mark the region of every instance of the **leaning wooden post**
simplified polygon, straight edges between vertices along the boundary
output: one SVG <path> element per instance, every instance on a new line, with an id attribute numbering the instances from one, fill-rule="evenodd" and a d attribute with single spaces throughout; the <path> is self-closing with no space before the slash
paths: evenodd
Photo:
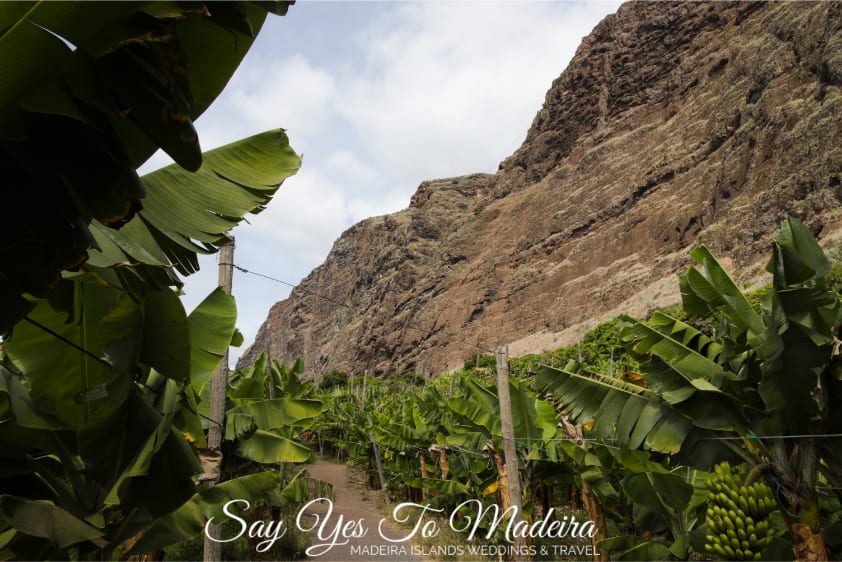
<path id="1" fill-rule="evenodd" d="M 224 424 L 228 376 L 228 351 L 227 348 L 211 379 L 207 445 L 210 450 L 218 453 L 219 464 L 216 478 L 210 482 L 212 486 L 220 480 L 222 461 L 221 445 L 224 433 Z M 219 260 L 219 286 L 228 293 L 232 293 L 234 254 L 235 245 L 233 236 L 228 243 L 220 247 Z M 221 536 L 219 525 L 210 525 L 204 537 L 204 552 L 203 561 L 210 562 L 222 560 L 222 543 L 211 540 L 207 534 L 217 537 Z"/>
<path id="2" fill-rule="evenodd" d="M 508 355 L 507 347 L 500 346 L 496 351 L 497 378 L 503 443 L 508 488 L 511 504 L 515 509 L 514 517 L 519 521 L 523 520 L 522 494 L 513 426 L 511 403 L 509 384 Z M 519 553 L 526 544 L 523 537 L 517 536 L 515 544 Z M 515 560 L 525 558 L 516 554 Z"/>
<path id="3" fill-rule="evenodd" d="M 381 489 L 385 494 L 387 491 L 386 481 L 379 449 L 375 439 L 373 431 L 369 430 L 369 437 L 372 444 Z M 362 409 L 365 410 L 367 394 L 367 376 L 368 370 L 366 369 L 364 373 L 362 404 Z M 373 422 L 370 414 L 367 414 L 368 425 L 373 427 Z"/>

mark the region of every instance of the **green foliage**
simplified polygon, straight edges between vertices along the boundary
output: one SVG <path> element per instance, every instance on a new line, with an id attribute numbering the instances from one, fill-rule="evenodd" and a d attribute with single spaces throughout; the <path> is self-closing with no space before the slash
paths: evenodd
<path id="1" fill-rule="evenodd" d="M 326 390 L 338 387 L 343 387 L 347 385 L 348 381 L 348 374 L 342 371 L 334 370 L 323 376 L 318 389 Z"/>
<path id="2" fill-rule="evenodd" d="M 828 288 L 833 291 L 842 298 L 842 262 L 838 261 L 832 265 L 827 275 Z"/>
<path id="3" fill-rule="evenodd" d="M 75 3 L 21 3 L 0 13 L 0 26 L 4 31 L 0 60 L 3 81 L 0 87 L 0 128 L 3 138 L 0 157 L 7 183 L 12 186 L 1 212 L 7 239 L 0 249 L 0 333 L 6 333 L 33 308 L 28 296 L 43 298 L 53 295 L 62 270 L 77 270 L 89 257 L 88 250 L 109 244 L 108 239 L 126 231 L 135 244 L 122 247 L 136 261 L 174 266 L 186 274 L 196 269 L 195 251 L 212 252 L 225 231 L 243 215 L 229 212 L 203 216 L 202 227 L 211 221 L 229 225 L 203 230 L 185 222 L 189 237 L 178 239 L 177 222 L 192 215 L 183 199 L 172 207 L 154 193 L 167 185 L 140 181 L 135 170 L 160 147 L 186 170 L 198 171 L 204 161 L 193 122 L 220 93 L 251 44 L 268 11 L 284 12 L 289 3 L 192 4 L 159 9 L 159 5 L 141 2 L 109 2 L 93 10 Z M 178 283 L 169 268 L 141 273 L 144 283 L 162 285 Z M 165 253 L 146 253 L 147 248 L 160 245 Z M 246 177 L 243 185 L 253 188 L 252 177 Z M 156 212 L 153 198 L 166 207 Z M 250 196 L 264 198 L 259 187 Z M 139 218 L 146 203 L 145 220 Z M 196 235 L 200 247 L 189 239 Z"/>
<path id="4" fill-rule="evenodd" d="M 601 372 L 608 372 L 610 367 L 615 376 L 624 371 L 636 370 L 638 366 L 637 362 L 631 356 L 627 354 L 618 335 L 618 329 L 619 319 L 615 318 L 601 323 L 585 334 L 580 345 L 573 346 L 577 355 L 575 359 L 584 368 Z M 581 353 L 581 362 L 577 357 Z"/>
<path id="5" fill-rule="evenodd" d="M 395 383 L 403 388 L 412 387 L 421 387 L 427 382 L 423 374 L 411 372 L 407 372 L 390 379 L 390 382 Z"/>
<path id="6" fill-rule="evenodd" d="M 463 371 L 471 371 L 477 368 L 493 369 L 496 368 L 496 359 L 495 355 L 485 354 L 474 354 L 464 361 Z"/>
<path id="7" fill-rule="evenodd" d="M 759 311 L 703 245 L 690 254 L 701 268 L 691 267 L 680 279 L 684 310 L 689 314 L 711 314 L 719 320 L 713 339 L 684 322 L 658 311 L 645 323 L 624 316 L 620 336 L 625 346 L 640 361 L 645 387 L 631 387 L 604 376 L 575 373 L 544 367 L 536 382 L 563 403 L 573 422 L 595 420 L 594 431 L 618 444 L 672 453 L 674 461 L 705 468 L 719 462 L 739 458 L 762 467 L 766 478 L 777 485 L 777 499 L 786 516 L 787 525 L 807 523 L 813 529 L 825 528 L 830 522 L 821 511 L 816 491 L 820 478 L 841 482 L 838 440 L 829 438 L 842 432 L 840 362 L 836 330 L 842 319 L 840 298 L 829 286 L 830 263 L 805 227 L 793 218 L 784 221 L 767 268 L 774 278 L 770 290 L 758 292 Z M 826 556 L 821 540 L 808 543 L 797 532 L 790 535 L 797 540 L 796 551 L 806 548 L 810 555 Z"/>
<path id="8" fill-rule="evenodd" d="M 199 463 L 188 439 L 200 446 L 205 442 L 201 418 L 205 383 L 234 336 L 236 309 L 232 297 L 216 290 L 188 318 L 177 296 L 179 276 L 196 270 L 196 253 L 211 253 L 246 213 L 260 211 L 285 178 L 295 173 L 300 162 L 281 131 L 267 132 L 202 155 L 192 122 L 219 93 L 245 53 L 268 10 L 284 12 L 287 4 L 164 5 L 109 2 L 93 11 L 75 4 L 21 4 L 0 14 L 4 37 L 0 58 L 4 80 L 0 90 L 0 158 L 13 189 L 3 207 L 2 218 L 9 235 L 0 252 L 0 331 L 7 334 L 0 372 L 0 454 L 5 468 L 0 478 L 2 557 L 24 559 L 109 558 L 124 540 L 144 531 L 143 540 L 156 547 L 180 538 L 161 523 L 168 520 L 183 531 L 187 520 L 201 527 L 203 510 L 214 504 L 213 492 L 196 494 Z M 160 146 L 192 174 L 174 165 L 139 179 L 134 170 Z M 228 484 L 239 495 L 254 499 L 276 491 L 277 481 L 263 478 L 260 485 Z M 240 423 L 254 412 L 241 412 Z"/>
<path id="9" fill-rule="evenodd" d="M 262 353 L 252 367 L 232 374 L 229 383 L 223 447 L 226 451 L 221 471 L 226 478 L 214 487 L 201 488 L 173 513 L 158 519 L 128 554 L 144 552 L 182 543 L 175 551 L 191 547 L 191 538 L 201 533 L 205 522 L 210 517 L 221 518 L 223 504 L 232 499 L 246 499 L 276 511 L 293 509 L 309 497 L 309 488 L 292 464 L 310 461 L 311 451 L 299 442 L 301 434 L 306 431 L 322 411 L 322 401 L 309 399 L 313 392 L 312 385 L 300 381 L 299 376 L 303 371 L 303 363 L 299 360 L 291 368 L 269 360 Z M 266 398 L 272 391 L 277 398 Z M 261 513 L 253 512 L 253 516 L 259 518 Z"/>
<path id="10" fill-rule="evenodd" d="M 260 553 L 260 559 L 269 560 L 299 560 L 304 558 L 304 552 L 308 545 L 308 535 L 298 530 L 295 524 L 296 507 L 273 508 L 266 506 L 259 506 L 247 515 L 251 521 L 264 520 L 282 521 L 286 532 L 274 542 L 270 550 Z M 165 548 L 164 560 L 179 561 L 195 561 L 199 562 L 203 560 L 203 535 L 197 535 Z M 249 539 L 247 535 L 222 545 L 222 560 L 256 560 L 256 543 L 263 539 Z M 239 524 L 229 520 L 222 524 L 218 536 L 225 537 L 233 537 L 242 530 Z"/>
<path id="11" fill-rule="evenodd" d="M 523 356 L 510 358 L 508 362 L 509 371 L 513 376 L 520 377 L 525 377 L 532 373 L 537 365 L 542 362 L 544 356 L 537 354 L 528 354 Z"/>
<path id="12" fill-rule="evenodd" d="M 539 489 L 587 484 L 602 506 L 610 538 L 598 544 L 619 560 L 692 559 L 705 557 L 706 536 L 715 531 L 704 518 L 713 504 L 705 484 L 711 476 L 704 471 L 725 460 L 760 469 L 761 479 L 752 489 L 770 485 L 777 505 L 826 529 L 827 544 L 834 548 L 841 542 L 837 519 L 842 511 L 838 498 L 819 492 L 840 486 L 838 446 L 822 437 L 842 432 L 837 406 L 841 401 L 834 330 L 842 317 L 832 278 L 837 271 L 824 260 L 801 223 L 786 221 L 769 267 L 774 283 L 745 295 L 704 247 L 692 253 L 699 266 L 681 277 L 684 306 L 654 312 L 646 323 L 626 316 L 596 326 L 576 345 L 548 354 L 510 359 L 510 371 L 532 380 L 536 393 L 515 376 L 511 382 L 517 447 L 527 513 L 539 513 Z M 501 444 L 493 355 L 468 358 L 462 370 L 417 387 L 369 382 L 364 411 L 360 381 L 353 383 L 355 391 L 333 389 L 326 411 L 313 430 L 340 455 L 373 471 L 370 435 L 374 436 L 383 457 L 390 493 L 410 501 L 425 501 L 446 510 L 466 499 L 480 499 L 485 506 L 500 501 L 494 456 Z M 781 519 L 772 542 L 753 542 L 752 558 L 782 559 L 793 552 Z M 558 424 L 578 424 L 584 438 L 573 440 Z M 804 442 L 785 437 L 813 431 L 817 439 Z M 534 365 L 542 360 L 555 362 L 556 367 Z"/>

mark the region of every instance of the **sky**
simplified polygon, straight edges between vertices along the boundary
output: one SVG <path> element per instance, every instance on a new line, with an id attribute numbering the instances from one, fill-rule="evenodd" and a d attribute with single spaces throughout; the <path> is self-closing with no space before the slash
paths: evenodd
<path id="1" fill-rule="evenodd" d="M 219 98 L 195 123 L 203 151 L 273 128 L 285 128 L 293 148 L 304 157 L 299 173 L 285 181 L 267 209 L 234 229 L 236 265 L 294 286 L 325 260 L 334 241 L 355 222 L 404 209 L 421 181 L 481 172 L 494 173 L 499 163 L 519 147 L 553 80 L 561 74 L 581 41 L 605 15 L 615 12 L 620 1 L 573 2 L 525 0 L 444 0 L 410 1 L 299 0 L 284 17 L 269 16 L 248 54 Z M 271 305 L 287 297 L 292 287 L 252 274 L 234 271 L 233 291 L 238 305 L 238 327 L 245 337 L 244 347 L 231 349 L 231 366 L 253 340 Z M 186 279 L 184 303 L 189 312 L 217 285 L 216 255 L 201 258 L 201 271 Z M 143 174 L 170 162 L 164 154 L 157 154 L 139 170 Z"/>

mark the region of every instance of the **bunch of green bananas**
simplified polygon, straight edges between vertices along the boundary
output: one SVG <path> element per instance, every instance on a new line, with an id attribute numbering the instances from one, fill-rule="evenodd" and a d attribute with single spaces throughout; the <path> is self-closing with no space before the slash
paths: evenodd
<path id="1" fill-rule="evenodd" d="M 745 486 L 743 470 L 730 467 L 726 462 L 714 467 L 714 474 L 705 481 L 710 493 L 706 519 L 708 530 L 705 548 L 708 553 L 724 560 L 761 560 L 763 549 L 772 541 L 775 531 L 770 527 L 769 516 L 778 508 L 770 488 L 764 483 L 758 482 Z"/>

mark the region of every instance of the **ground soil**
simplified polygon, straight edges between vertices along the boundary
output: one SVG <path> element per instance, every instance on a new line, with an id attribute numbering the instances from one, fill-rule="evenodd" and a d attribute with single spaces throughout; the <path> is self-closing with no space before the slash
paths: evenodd
<path id="1" fill-rule="evenodd" d="M 326 561 L 392 562 L 408 560 L 421 561 L 420 557 L 412 556 L 410 542 L 391 543 L 383 538 L 378 530 L 379 523 L 387 514 L 389 507 L 378 508 L 378 494 L 366 489 L 364 476 L 359 472 L 345 465 L 320 460 L 307 468 L 309 476 L 328 482 L 334 486 L 335 496 L 332 507 L 332 512 L 327 519 L 331 505 L 328 501 L 317 504 L 306 510 L 311 525 L 316 522 L 316 516 L 326 523 L 323 534 L 324 539 L 320 541 L 317 527 L 308 533 L 311 546 L 320 543 L 331 542 L 330 535 L 341 518 L 344 523 L 362 521 L 367 531 L 363 537 L 349 537 L 347 544 L 338 544 L 317 557 L 313 552 L 307 557 L 311 560 Z M 383 526 L 383 534 L 391 538 L 397 538 L 406 535 L 407 531 L 390 523 Z"/>

